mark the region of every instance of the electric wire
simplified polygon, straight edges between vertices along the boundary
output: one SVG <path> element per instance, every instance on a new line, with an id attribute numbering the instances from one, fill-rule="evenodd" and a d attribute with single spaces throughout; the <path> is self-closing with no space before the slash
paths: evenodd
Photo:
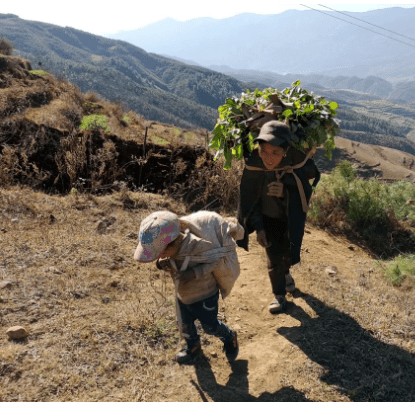
<path id="1" fill-rule="evenodd" d="M 396 35 L 401 36 L 405 38 L 410 40 L 415 41 L 415 39 L 396 32 L 380 26 L 369 22 L 350 15 L 345 13 L 323 5 L 321 4 L 318 5 L 320 6 L 344 15 L 350 18 L 352 18 L 365 23 L 376 27 L 392 33 Z"/>
<path id="2" fill-rule="evenodd" d="M 376 31 L 362 26 L 354 23 L 335 16 L 329 14 L 320 10 L 313 8 L 303 4 L 300 4 L 300 5 L 323 14 L 339 20 L 356 26 L 369 31 L 388 38 L 404 44 L 411 47 L 415 48 L 415 45 L 410 44 L 406 42 L 400 40 L 387 35 L 385 35 Z"/>

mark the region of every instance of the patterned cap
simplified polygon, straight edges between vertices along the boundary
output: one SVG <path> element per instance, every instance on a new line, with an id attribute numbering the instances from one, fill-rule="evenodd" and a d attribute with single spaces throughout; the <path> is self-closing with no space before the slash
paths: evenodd
<path id="1" fill-rule="evenodd" d="M 151 214 L 141 222 L 139 234 L 139 243 L 134 254 L 134 260 L 141 262 L 150 262 L 157 259 L 168 244 L 173 241 L 178 237 L 180 229 L 179 220 L 177 215 L 168 211 L 158 211 Z"/>

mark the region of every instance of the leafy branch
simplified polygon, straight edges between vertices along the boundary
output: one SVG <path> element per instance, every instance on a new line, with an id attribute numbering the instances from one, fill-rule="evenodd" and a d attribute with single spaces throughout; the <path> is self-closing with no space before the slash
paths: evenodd
<path id="1" fill-rule="evenodd" d="M 257 89 L 253 92 L 248 91 L 242 94 L 240 98 L 235 97 L 226 99 L 225 104 L 218 108 L 219 116 L 209 146 L 216 151 L 215 160 L 223 155 L 225 159 L 224 170 L 230 169 L 232 159 L 243 159 L 244 148 L 251 152 L 254 145 L 253 141 L 257 136 L 262 125 L 271 120 L 277 120 L 284 121 L 290 126 L 292 134 L 292 141 L 291 145 L 297 149 L 304 151 L 315 146 L 324 146 L 326 157 L 331 158 L 331 151 L 335 148 L 334 138 L 339 130 L 339 125 L 336 119 L 338 104 L 334 102 L 329 102 L 323 97 L 315 95 L 302 88 L 300 81 L 296 81 L 291 86 L 281 91 L 277 89 L 267 88 L 262 91 Z"/>

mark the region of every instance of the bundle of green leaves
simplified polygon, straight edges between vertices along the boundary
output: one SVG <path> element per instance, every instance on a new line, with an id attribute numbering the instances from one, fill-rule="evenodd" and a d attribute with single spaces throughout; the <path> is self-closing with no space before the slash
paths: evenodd
<path id="1" fill-rule="evenodd" d="M 239 98 L 235 97 L 226 99 L 226 103 L 218 108 L 219 116 L 217 123 L 212 132 L 213 137 L 209 144 L 212 149 L 216 150 L 215 160 L 223 155 L 225 160 L 224 169 L 229 169 L 234 158 L 239 160 L 243 158 L 244 148 L 252 152 L 254 145 L 253 141 L 257 136 L 262 125 L 271 120 L 279 120 L 284 121 L 290 126 L 292 134 L 292 146 L 302 151 L 306 151 L 316 146 L 325 146 L 325 155 L 331 160 L 331 152 L 334 148 L 334 138 L 339 130 L 339 125 L 336 119 L 338 104 L 334 102 L 329 102 L 323 97 L 315 95 L 302 88 L 300 81 L 296 81 L 289 87 L 282 90 L 268 88 L 261 91 L 257 89 L 253 92 L 248 91 Z"/>

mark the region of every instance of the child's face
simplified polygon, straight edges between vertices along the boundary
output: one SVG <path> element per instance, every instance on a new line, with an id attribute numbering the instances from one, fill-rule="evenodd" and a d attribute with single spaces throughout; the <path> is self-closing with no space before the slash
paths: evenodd
<path id="1" fill-rule="evenodd" d="M 271 170 L 277 167 L 281 161 L 283 157 L 285 152 L 282 147 L 278 147 L 266 142 L 261 142 L 259 145 L 259 154 L 266 168 Z"/>
<path id="2" fill-rule="evenodd" d="M 173 241 L 166 246 L 161 253 L 158 258 L 164 258 L 171 257 L 175 256 L 178 252 L 180 247 L 180 242 L 178 241 Z M 180 239 L 182 238 L 181 234 L 180 236 L 179 234 Z"/>

